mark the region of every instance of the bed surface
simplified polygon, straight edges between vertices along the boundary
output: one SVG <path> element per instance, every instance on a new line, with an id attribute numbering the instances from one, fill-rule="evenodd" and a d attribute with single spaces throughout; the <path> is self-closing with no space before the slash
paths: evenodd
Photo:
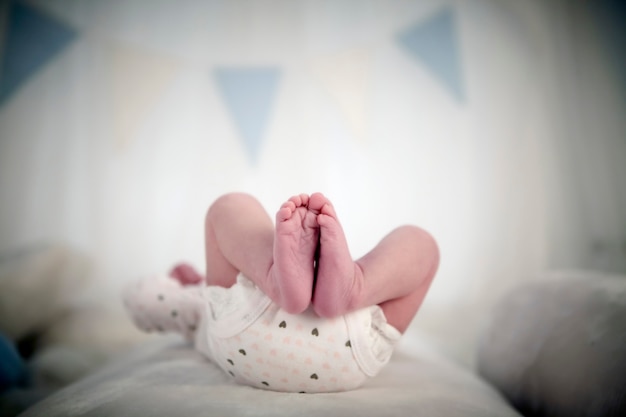
<path id="1" fill-rule="evenodd" d="M 401 343 L 388 366 L 376 377 L 360 389 L 351 392 L 324 394 L 295 394 L 266 391 L 234 384 L 221 370 L 178 339 L 161 339 L 146 343 L 124 357 L 109 364 L 89 377 L 69 386 L 27 410 L 21 417 L 114 416 L 189 416 L 212 415 L 247 416 L 360 416 L 403 415 L 436 417 L 440 416 L 487 417 L 519 416 L 495 390 L 472 373 L 425 349 L 418 348 L 410 341 Z"/>

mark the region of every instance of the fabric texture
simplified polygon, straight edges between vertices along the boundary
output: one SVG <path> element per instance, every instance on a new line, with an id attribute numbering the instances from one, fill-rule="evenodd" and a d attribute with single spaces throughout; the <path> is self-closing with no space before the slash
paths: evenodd
<path id="1" fill-rule="evenodd" d="M 590 273 L 566 273 L 559 276 L 526 284 L 502 298 L 493 312 L 491 321 L 484 332 L 478 354 L 478 367 L 480 374 L 504 393 L 510 402 L 526 415 L 557 417 L 605 417 L 626 415 L 626 277 L 615 277 Z"/>
<path id="2" fill-rule="evenodd" d="M 158 276 L 152 276 L 140 280 L 128 286 L 124 293 L 123 298 L 126 309 L 136 326 L 140 329 L 147 332 L 176 332 L 181 334 L 190 341 L 194 338 L 196 329 L 199 323 L 202 305 L 200 288 L 193 286 L 183 287 L 176 281 L 170 278 Z"/>
<path id="3" fill-rule="evenodd" d="M 0 330 L 7 338 L 16 341 L 35 332 L 39 332 L 51 326 L 66 315 L 70 307 L 76 300 L 79 291 L 88 285 L 92 261 L 85 254 L 67 245 L 46 245 L 42 244 L 23 248 L 14 252 L 0 254 Z M 36 306 L 36 308 L 24 308 L 30 305 Z"/>
<path id="4" fill-rule="evenodd" d="M 471 372 L 434 352 L 422 338 L 406 335 L 401 339 L 391 360 L 375 378 L 370 378 L 359 389 L 336 393 L 303 394 L 268 391 L 238 384 L 217 366 L 206 359 L 177 336 L 171 335 L 152 340 L 104 367 L 100 370 L 51 396 L 27 410 L 20 417 L 106 417 L 118 415 L 141 417 L 172 417 L 228 416 L 283 417 L 291 416 L 308 417 L 333 416 L 352 417 L 408 416 L 419 417 L 521 417 L 518 413 L 506 403 L 498 392 Z"/>
<path id="5" fill-rule="evenodd" d="M 142 280 L 128 287 L 125 296 L 125 304 L 137 326 L 146 331 L 170 331 L 182 333 L 188 340 L 195 340 L 195 347 L 239 383 L 263 389 L 292 392 L 334 392 L 354 389 L 362 385 L 367 378 L 377 375 L 390 359 L 395 345 L 400 338 L 400 333 L 388 323 L 380 307 L 372 306 L 332 319 L 322 319 L 310 309 L 299 315 L 289 314 L 282 310 L 245 277 L 239 275 L 237 283 L 230 288 L 182 286 L 175 280 L 165 277 L 154 277 Z"/>

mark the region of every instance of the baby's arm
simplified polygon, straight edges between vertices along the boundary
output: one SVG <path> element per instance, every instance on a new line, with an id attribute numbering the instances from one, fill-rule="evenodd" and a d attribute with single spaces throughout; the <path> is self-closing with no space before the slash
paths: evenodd
<path id="1" fill-rule="evenodd" d="M 126 309 L 136 326 L 140 329 L 147 332 L 157 331 L 162 332 L 177 332 L 182 334 L 188 339 L 192 338 L 198 325 L 201 313 L 202 299 L 200 286 L 183 286 L 176 280 L 166 277 L 150 277 L 139 281 L 128 286 L 123 296 Z"/>

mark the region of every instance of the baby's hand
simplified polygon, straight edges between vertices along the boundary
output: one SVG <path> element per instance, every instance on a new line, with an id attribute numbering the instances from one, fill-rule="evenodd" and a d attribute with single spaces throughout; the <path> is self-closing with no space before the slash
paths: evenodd
<path id="1" fill-rule="evenodd" d="M 179 263 L 173 267 L 169 273 L 170 277 L 178 281 L 181 285 L 185 286 L 190 285 L 198 285 L 205 282 L 205 278 L 196 271 L 193 267 L 188 264 L 184 263 Z"/>

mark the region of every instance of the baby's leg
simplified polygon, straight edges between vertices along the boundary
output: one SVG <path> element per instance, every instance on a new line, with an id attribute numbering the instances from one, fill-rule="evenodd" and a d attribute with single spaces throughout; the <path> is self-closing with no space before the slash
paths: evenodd
<path id="1" fill-rule="evenodd" d="M 309 207 L 313 209 L 319 209 L 318 222 L 320 226 L 320 254 L 317 279 L 313 299 L 314 310 L 321 316 L 331 317 L 364 307 L 377 304 L 381 306 L 389 323 L 402 332 L 406 330 L 422 302 L 438 267 L 439 253 L 434 239 L 422 229 L 412 226 L 404 226 L 394 230 L 379 242 L 375 248 L 355 262 L 352 260 L 344 233 L 330 202 L 321 193 L 310 196 Z"/>
<path id="2" fill-rule="evenodd" d="M 270 270 L 273 260 L 273 249 L 274 229 L 271 219 L 258 201 L 250 195 L 238 193 L 231 193 L 220 197 L 210 206 L 205 219 L 205 236 L 206 274 L 207 284 L 228 287 L 233 285 L 239 272 L 243 272 L 247 277 L 256 282 Z"/>
<path id="3" fill-rule="evenodd" d="M 229 194 L 218 199 L 209 209 L 206 220 L 206 244 L 207 284 L 229 287 L 235 283 L 237 274 L 241 272 L 255 283 L 260 289 L 285 310 L 291 313 L 300 313 L 307 308 L 311 300 L 313 277 L 313 260 L 315 248 L 317 244 L 318 230 L 315 214 L 308 211 L 306 206 L 308 199 L 307 195 L 294 196 L 281 207 L 276 216 L 276 229 L 270 218 L 257 200 L 247 194 Z"/>

